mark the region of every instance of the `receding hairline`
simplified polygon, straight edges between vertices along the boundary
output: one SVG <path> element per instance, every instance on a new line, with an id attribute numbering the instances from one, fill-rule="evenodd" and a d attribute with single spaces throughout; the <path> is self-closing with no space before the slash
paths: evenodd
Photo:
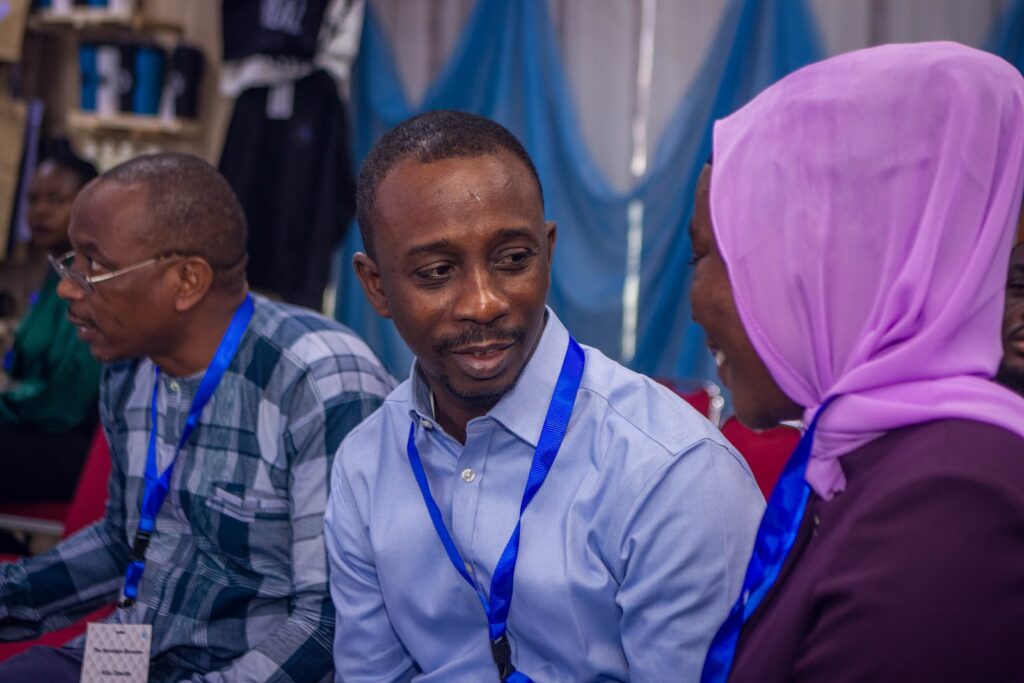
<path id="1" fill-rule="evenodd" d="M 112 168 L 90 183 L 90 193 L 101 187 L 136 189 L 143 192 L 148 216 L 137 226 L 136 237 L 155 249 L 178 251 L 201 257 L 215 269 L 224 272 L 235 270 L 235 266 L 246 262 L 247 222 L 244 212 L 231 186 L 215 167 L 197 156 L 171 153 L 162 153 L 137 157 Z"/>
<path id="2" fill-rule="evenodd" d="M 92 201 L 92 196 L 106 188 L 128 191 L 136 190 L 144 192 L 143 201 L 147 210 L 146 217 L 147 225 L 145 232 L 149 232 L 149 224 L 153 217 L 149 210 L 153 201 L 152 182 L 145 180 L 135 180 L 127 181 L 118 179 L 108 178 L 101 174 L 83 186 L 79 193 L 79 202 Z"/>
<path id="3" fill-rule="evenodd" d="M 517 178 L 523 181 L 529 188 L 534 197 L 540 211 L 544 212 L 542 192 L 531 171 L 517 155 L 503 147 L 498 147 L 492 150 L 469 154 L 463 154 L 439 158 L 424 159 L 412 153 L 404 156 L 395 161 L 377 182 L 373 205 L 369 208 L 375 212 L 378 210 L 378 195 L 381 187 L 398 172 L 402 169 L 412 166 L 422 166 L 427 167 L 448 164 L 458 164 L 485 159 L 495 159 L 506 172 L 511 183 Z"/>
<path id="4" fill-rule="evenodd" d="M 379 209 L 376 195 L 380 185 L 399 165 L 412 161 L 427 164 L 448 159 L 465 159 L 496 155 L 502 150 L 519 159 L 534 184 L 542 211 L 544 206 L 544 194 L 536 167 L 522 143 L 511 131 L 492 119 L 467 112 L 452 110 L 435 110 L 415 116 L 399 124 L 384 134 L 364 159 L 358 174 L 356 208 L 359 225 L 367 254 L 374 258 L 375 251 L 373 242 L 374 224 Z"/>
<path id="5" fill-rule="evenodd" d="M 413 152 L 403 156 L 393 163 L 377 182 L 373 194 L 373 202 L 367 209 L 372 217 L 375 235 L 377 226 L 382 217 L 381 210 L 382 191 L 396 175 L 404 169 L 417 166 L 428 167 L 449 164 L 458 164 L 485 159 L 494 159 L 501 167 L 508 181 L 503 187 L 511 188 L 518 183 L 523 192 L 529 193 L 529 201 L 543 220 L 545 212 L 542 193 L 537 179 L 518 155 L 502 146 L 498 146 L 491 150 L 448 156 L 441 158 L 431 158 L 425 159 Z M 367 249 L 368 254 L 374 253 Z"/>
<path id="6" fill-rule="evenodd" d="M 145 191 L 145 199 L 148 206 L 152 196 L 151 182 L 141 181 L 126 181 L 115 179 L 106 178 L 101 174 L 85 184 L 80 189 L 76 203 L 87 201 L 91 201 L 91 197 L 97 192 L 108 187 L 112 188 L 116 187 L 124 190 L 139 189 Z"/>

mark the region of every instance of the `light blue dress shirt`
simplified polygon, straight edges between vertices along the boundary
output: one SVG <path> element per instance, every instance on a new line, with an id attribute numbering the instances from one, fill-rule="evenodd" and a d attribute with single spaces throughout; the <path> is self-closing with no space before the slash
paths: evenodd
<path id="1" fill-rule="evenodd" d="M 508 626 L 514 665 L 536 681 L 697 681 L 711 639 L 738 594 L 764 504 L 747 464 L 716 429 L 668 389 L 617 364 L 593 348 L 585 347 L 585 370 L 567 433 L 550 473 L 525 513 Z M 405 452 L 411 422 L 432 493 L 464 561 L 486 592 L 499 557 L 515 525 L 532 458 L 568 342 L 568 331 L 549 309 L 545 332 L 515 387 L 486 415 L 469 422 L 464 447 L 433 420 L 429 388 L 416 368 L 375 413 L 349 434 L 337 452 L 325 525 L 331 569 L 331 594 L 338 613 L 334 651 L 337 681 L 497 681 L 489 644 L 487 619 L 476 594 L 453 567 L 432 524 Z"/>

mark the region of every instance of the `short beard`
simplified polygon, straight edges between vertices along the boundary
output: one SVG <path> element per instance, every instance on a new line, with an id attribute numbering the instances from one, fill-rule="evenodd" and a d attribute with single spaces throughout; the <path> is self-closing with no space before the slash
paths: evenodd
<path id="1" fill-rule="evenodd" d="M 1000 384 L 1024 397 L 1024 373 L 1019 372 L 1012 369 L 1004 363 L 1000 365 L 994 380 Z"/>
<path id="2" fill-rule="evenodd" d="M 499 328 L 494 325 L 476 325 L 459 335 L 440 339 L 432 346 L 432 350 L 439 355 L 464 346 L 497 342 L 523 343 L 528 332 L 523 328 Z M 455 387 L 447 374 L 442 374 L 439 379 L 448 393 L 466 406 L 486 412 L 495 406 L 503 396 L 513 389 L 525 367 L 525 362 L 513 378 L 505 386 L 479 391 L 462 391 Z"/>
<path id="3" fill-rule="evenodd" d="M 443 374 L 440 378 L 448 393 L 456 398 L 467 407 L 486 412 L 493 408 L 507 393 L 513 389 L 515 384 L 518 380 L 519 374 L 506 386 L 484 392 L 463 392 L 454 387 L 447 375 Z"/>

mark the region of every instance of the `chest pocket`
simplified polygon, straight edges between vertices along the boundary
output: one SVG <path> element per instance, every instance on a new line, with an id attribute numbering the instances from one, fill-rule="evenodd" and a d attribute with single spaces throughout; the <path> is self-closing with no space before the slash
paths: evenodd
<path id="1" fill-rule="evenodd" d="M 226 556 L 237 565 L 261 574 L 286 577 L 290 574 L 291 541 L 290 508 L 288 500 L 278 496 L 249 489 L 238 483 L 216 482 L 210 488 L 208 496 L 196 498 L 197 515 L 205 537 L 211 545 L 209 552 Z"/>

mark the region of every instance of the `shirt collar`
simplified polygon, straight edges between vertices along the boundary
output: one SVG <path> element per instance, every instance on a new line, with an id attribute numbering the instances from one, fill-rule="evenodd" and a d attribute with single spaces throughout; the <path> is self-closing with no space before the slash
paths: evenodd
<path id="1" fill-rule="evenodd" d="M 563 363 L 569 337 L 567 330 L 551 309 L 547 307 L 545 326 L 538 344 L 515 385 L 487 414 L 519 438 L 535 447 L 543 427 L 549 403 Z M 411 418 L 435 420 L 429 386 L 418 368 L 418 363 L 414 360 L 410 374 Z"/>

